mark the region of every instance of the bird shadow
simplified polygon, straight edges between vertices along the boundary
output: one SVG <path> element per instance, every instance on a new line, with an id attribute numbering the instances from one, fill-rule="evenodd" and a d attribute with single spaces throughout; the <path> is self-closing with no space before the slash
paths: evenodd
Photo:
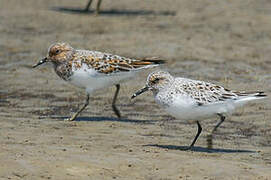
<path id="1" fill-rule="evenodd" d="M 148 124 L 153 124 L 157 122 L 157 120 L 140 120 L 132 119 L 122 118 L 106 117 L 77 117 L 74 121 L 78 122 L 82 121 L 93 122 L 104 122 L 108 121 L 111 122 L 120 122 L 131 123 Z M 51 117 L 49 118 L 61 120 L 65 121 L 64 120 L 69 118 L 70 117 L 65 117 L 61 116 L 63 117 Z"/>
<path id="2" fill-rule="evenodd" d="M 105 10 L 99 11 L 99 16 L 113 16 L 111 15 L 117 16 L 128 15 L 132 16 L 147 15 L 152 15 L 171 16 L 175 16 L 177 12 L 173 11 L 160 11 L 142 10 L 122 10 L 112 9 L 110 10 Z M 63 13 L 80 14 L 95 14 L 95 11 L 91 10 L 86 11 L 86 10 L 78 8 L 64 7 L 51 7 L 50 9 L 54 11 L 63 12 Z"/>
<path id="3" fill-rule="evenodd" d="M 214 153 L 257 153 L 257 151 L 246 150 L 236 149 L 225 149 L 211 148 L 213 149 L 201 147 L 197 146 L 194 146 L 193 148 L 188 151 L 196 152 Z M 148 145 L 142 145 L 145 147 L 158 147 L 160 148 L 174 150 L 187 151 L 187 148 L 188 150 L 189 146 L 184 146 L 168 145 L 150 144 L 146 144 Z"/>

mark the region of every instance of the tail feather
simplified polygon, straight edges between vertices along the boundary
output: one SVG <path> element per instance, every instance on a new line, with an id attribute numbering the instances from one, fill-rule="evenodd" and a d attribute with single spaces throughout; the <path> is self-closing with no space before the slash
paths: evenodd
<path id="1" fill-rule="evenodd" d="M 267 95 L 263 93 L 265 92 L 259 92 L 255 95 L 253 96 L 258 97 L 266 97 Z"/>
<path id="2" fill-rule="evenodd" d="M 149 58 L 144 58 L 140 61 L 147 62 L 148 62 L 152 64 L 164 64 L 167 62 L 164 60 L 160 59 L 157 57 L 151 57 Z"/>
<path id="3" fill-rule="evenodd" d="M 152 57 L 150 58 L 144 58 L 139 60 L 133 61 L 132 61 L 130 65 L 137 69 L 138 68 L 147 68 L 153 66 L 157 66 L 163 64 L 167 63 L 166 62 L 165 60 L 159 59 L 156 57 Z"/>
<path id="4" fill-rule="evenodd" d="M 262 99 L 266 97 L 267 95 L 263 93 L 265 92 L 260 91 L 256 91 L 252 92 L 234 92 L 240 97 L 236 99 L 235 103 L 236 107 L 239 107 L 251 101 Z"/>
<path id="5" fill-rule="evenodd" d="M 257 97 L 266 97 L 267 95 L 263 93 L 265 92 L 262 91 L 256 91 L 252 92 L 235 92 L 238 96 L 242 96 Z"/>

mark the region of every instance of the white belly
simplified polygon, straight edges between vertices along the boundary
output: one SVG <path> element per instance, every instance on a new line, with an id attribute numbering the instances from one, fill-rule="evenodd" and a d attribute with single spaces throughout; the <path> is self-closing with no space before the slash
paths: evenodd
<path id="1" fill-rule="evenodd" d="M 180 96 L 173 99 L 172 103 L 168 104 L 168 106 L 164 106 L 165 110 L 171 115 L 180 120 L 184 120 L 187 121 L 189 120 L 194 121 L 198 121 L 206 119 L 217 115 L 218 113 L 223 114 L 227 114 L 231 113 L 234 109 L 234 104 L 229 102 L 227 103 L 217 103 L 206 105 L 202 105 L 200 106 L 196 104 L 194 100 L 181 96 Z"/>
<path id="2" fill-rule="evenodd" d="M 78 87 L 80 87 L 86 89 L 87 92 L 90 93 L 96 90 L 112 86 L 130 78 L 135 74 L 130 72 L 126 73 L 127 72 L 117 74 L 109 75 L 102 75 L 98 73 L 94 70 L 83 66 L 82 68 L 75 71 L 71 77 L 70 83 Z"/>

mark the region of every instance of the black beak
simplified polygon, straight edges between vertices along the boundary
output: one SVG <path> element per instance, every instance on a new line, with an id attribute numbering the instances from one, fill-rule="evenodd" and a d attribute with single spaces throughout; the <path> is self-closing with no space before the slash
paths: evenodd
<path id="1" fill-rule="evenodd" d="M 135 98 L 137 96 L 149 90 L 149 88 L 150 87 L 146 86 L 145 87 L 139 90 L 135 93 L 132 95 L 131 99 Z"/>
<path id="2" fill-rule="evenodd" d="M 35 68 L 40 65 L 46 62 L 47 62 L 47 57 L 44 57 L 44 58 L 40 60 L 37 64 L 33 65 L 32 68 Z"/>

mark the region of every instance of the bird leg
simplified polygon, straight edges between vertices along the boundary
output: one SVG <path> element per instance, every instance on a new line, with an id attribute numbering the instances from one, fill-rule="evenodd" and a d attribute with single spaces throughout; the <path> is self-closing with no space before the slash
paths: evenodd
<path id="1" fill-rule="evenodd" d="M 116 117 L 121 118 L 121 115 L 115 104 L 117 98 L 120 88 L 120 84 L 116 84 L 115 87 L 116 85 L 116 90 L 114 96 L 112 104 L 112 106 L 114 113 L 118 116 Z"/>
<path id="2" fill-rule="evenodd" d="M 86 6 L 85 9 L 85 11 L 89 11 L 89 9 L 92 3 L 92 0 L 89 0 L 89 1 Z"/>
<path id="3" fill-rule="evenodd" d="M 102 0 L 98 0 L 95 13 L 97 14 L 95 15 L 98 15 L 100 11 L 100 7 Z"/>
<path id="4" fill-rule="evenodd" d="M 220 114 L 217 115 L 220 117 L 220 120 L 217 124 L 213 129 L 210 135 L 207 136 L 207 140 L 208 148 L 211 149 L 212 149 L 213 142 L 212 144 L 213 135 L 217 130 L 218 127 L 223 123 L 226 118 L 224 115 Z"/>
<path id="5" fill-rule="evenodd" d="M 193 141 L 190 146 L 189 146 L 187 150 L 191 150 L 192 149 L 200 134 L 201 134 L 202 128 L 198 120 L 197 122 L 198 130 L 196 135 Z"/>
<path id="6" fill-rule="evenodd" d="M 216 125 L 212 131 L 213 134 L 217 129 L 224 121 L 226 117 L 224 115 L 220 114 L 217 115 L 220 117 L 220 120 L 217 125 Z"/>
<path id="7" fill-rule="evenodd" d="M 70 118 L 66 119 L 67 121 L 71 121 L 75 120 L 76 117 L 88 106 L 89 102 L 89 95 L 88 93 L 86 99 L 85 103 L 77 112 L 73 114 Z"/>

